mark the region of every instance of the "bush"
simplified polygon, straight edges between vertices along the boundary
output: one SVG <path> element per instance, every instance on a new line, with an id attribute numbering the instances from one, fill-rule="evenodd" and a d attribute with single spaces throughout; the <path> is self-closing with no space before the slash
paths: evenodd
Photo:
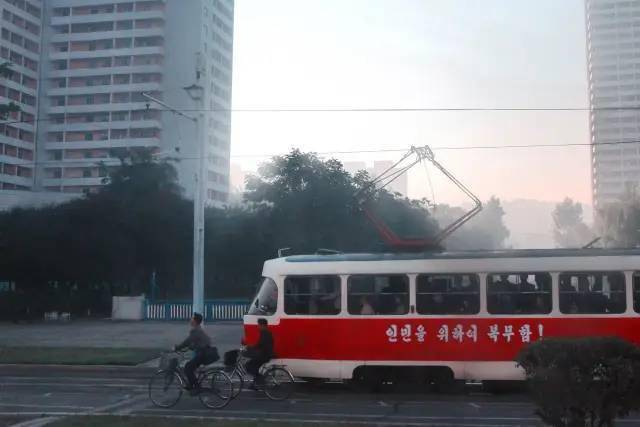
<path id="1" fill-rule="evenodd" d="M 629 412 L 640 408 L 640 348 L 628 342 L 617 338 L 607 337 L 603 338 L 546 339 L 535 342 L 523 349 L 518 356 L 517 362 L 525 371 L 532 397 L 538 407 L 536 413 L 546 423 L 553 426 L 573 427 L 594 426 L 612 426 L 616 417 L 625 417 Z"/>

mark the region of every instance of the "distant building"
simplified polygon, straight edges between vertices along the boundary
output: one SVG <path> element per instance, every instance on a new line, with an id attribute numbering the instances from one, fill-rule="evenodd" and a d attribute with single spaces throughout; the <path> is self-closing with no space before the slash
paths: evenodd
<path id="1" fill-rule="evenodd" d="M 195 185 L 194 175 L 202 147 L 207 158 L 206 188 L 208 203 L 223 203 L 227 201 L 229 190 L 230 121 L 234 1 L 229 0 L 0 0 L 3 18 L 0 45 L 2 59 L 14 63 L 15 77 L 0 82 L 0 102 L 15 100 L 22 109 L 18 119 L 27 122 L 4 125 L 1 143 L 3 158 L 0 173 L 0 188 L 79 194 L 97 189 L 102 183 L 103 171 L 98 164 L 118 165 L 113 149 L 149 148 L 159 155 L 167 154 L 185 158 L 177 164 L 179 182 L 188 197 L 192 197 Z M 205 110 L 199 131 L 190 120 L 177 116 L 142 96 L 142 91 L 194 116 Z M 195 101 L 182 88 L 196 83 L 204 89 Z"/>
<path id="2" fill-rule="evenodd" d="M 585 0 L 588 72 L 590 103 L 592 109 L 590 114 L 591 150 L 592 191 L 594 207 L 598 208 L 603 204 L 617 200 L 624 193 L 627 186 L 636 185 L 640 182 L 640 144 L 636 143 L 606 145 L 607 143 L 640 140 L 640 117 L 637 108 L 640 103 L 640 64 L 638 60 L 638 46 L 640 46 L 640 1 L 608 0 Z"/>
<path id="3" fill-rule="evenodd" d="M 384 161 L 373 161 L 373 167 L 368 167 L 364 161 L 348 162 L 343 163 L 345 170 L 352 174 L 362 170 L 364 170 L 373 178 L 374 178 L 386 172 L 394 166 L 395 162 L 386 160 Z M 390 184 L 386 188 L 391 191 L 400 193 L 404 196 L 407 196 L 408 192 L 408 177 L 406 173 L 402 174 Z M 397 170 L 396 168 L 391 170 Z"/>
<path id="4" fill-rule="evenodd" d="M 230 189 L 231 193 L 240 193 L 244 192 L 245 186 L 245 181 L 247 173 L 239 164 L 235 163 L 231 163 L 230 168 Z"/>
<path id="5" fill-rule="evenodd" d="M 11 124 L 0 124 L 0 190 L 8 190 L 29 191 L 34 190 L 37 112 L 39 72 L 42 60 L 41 53 L 43 49 L 41 35 L 43 11 L 41 0 L 1 0 L 0 5 L 2 12 L 0 46 L 0 62 L 11 62 L 12 73 L 9 78 L 0 77 L 0 103 L 5 104 L 15 102 L 23 111 L 10 114 L 6 122 Z"/>

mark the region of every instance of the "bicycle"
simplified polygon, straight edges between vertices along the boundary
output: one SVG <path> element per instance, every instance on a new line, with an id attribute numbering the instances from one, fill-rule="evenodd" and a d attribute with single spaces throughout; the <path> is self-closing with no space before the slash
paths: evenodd
<path id="1" fill-rule="evenodd" d="M 271 400 L 276 401 L 280 401 L 288 399 L 294 391 L 295 385 L 295 379 L 285 365 L 265 364 L 259 369 L 264 379 L 264 383 L 259 385 L 255 383 L 255 379 L 253 379 L 253 388 L 258 391 L 262 391 Z M 230 359 L 234 359 L 234 353 L 238 353 L 235 356 L 235 363 L 230 363 L 231 372 L 227 375 L 231 378 L 233 388 L 232 393 L 232 399 L 237 398 L 241 392 L 249 375 L 246 369 L 245 362 L 247 360 L 242 354 L 242 350 L 236 350 L 228 352 Z M 229 356 L 225 355 L 225 359 Z"/>
<path id="2" fill-rule="evenodd" d="M 153 404 L 162 408 L 171 408 L 178 403 L 188 383 L 184 369 L 179 361 L 185 359 L 184 352 L 169 351 L 161 353 L 159 370 L 154 373 L 149 380 L 148 389 L 149 397 Z M 222 409 L 232 400 L 233 390 L 233 385 L 229 376 L 221 368 L 204 368 L 200 367 L 197 372 L 197 395 L 202 404 L 211 409 Z"/>

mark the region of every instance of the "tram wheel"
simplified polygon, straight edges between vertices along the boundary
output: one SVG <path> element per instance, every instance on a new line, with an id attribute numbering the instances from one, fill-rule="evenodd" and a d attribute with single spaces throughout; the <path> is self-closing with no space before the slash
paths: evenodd
<path id="1" fill-rule="evenodd" d="M 465 382 L 461 380 L 456 380 L 454 375 L 450 368 L 443 367 L 434 369 L 429 376 L 430 380 L 433 385 L 433 390 L 438 393 L 442 393 L 449 394 L 462 392 L 464 389 Z"/>
<path id="2" fill-rule="evenodd" d="M 382 370 L 378 367 L 359 367 L 354 370 L 353 378 L 351 384 L 355 391 L 362 392 L 378 393 L 382 389 L 384 378 L 382 374 Z"/>

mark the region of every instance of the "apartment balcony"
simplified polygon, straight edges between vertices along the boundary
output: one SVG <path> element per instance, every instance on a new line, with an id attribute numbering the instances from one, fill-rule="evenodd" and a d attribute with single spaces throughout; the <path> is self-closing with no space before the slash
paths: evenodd
<path id="1" fill-rule="evenodd" d="M 36 35 L 30 32 L 23 27 L 19 27 L 11 22 L 9 22 L 3 19 L 2 22 L 2 27 L 14 33 L 24 37 L 40 45 L 41 38 L 40 34 Z M 11 44 L 11 49 L 15 51 L 25 52 L 30 58 L 35 60 L 39 60 L 40 53 L 33 52 L 25 49 L 14 44 Z M 18 47 L 18 50 L 13 48 Z"/>
<path id="2" fill-rule="evenodd" d="M 22 159 L 14 157 L 4 155 L 0 155 L 0 163 L 2 163 L 14 165 L 21 166 L 29 168 L 33 168 L 34 164 L 33 160 Z"/>
<path id="3" fill-rule="evenodd" d="M 92 186 L 103 185 L 103 177 L 79 177 L 77 178 L 44 178 L 42 182 L 44 186 Z"/>
<path id="4" fill-rule="evenodd" d="M 23 47 L 9 42 L 5 40 L 2 40 L 2 45 L 8 47 L 13 51 L 36 62 L 40 62 L 40 53 L 36 53 L 29 50 Z"/>
<path id="5" fill-rule="evenodd" d="M 36 107 L 31 105 L 25 104 L 20 101 L 12 100 L 14 99 L 4 97 L 0 97 L 0 102 L 2 103 L 6 103 L 13 102 L 19 106 L 21 110 L 21 111 L 35 115 L 36 113 Z M 9 117 L 6 121 L 11 122 L 12 122 L 16 121 Z M 25 128 L 23 129 L 31 131 L 34 129 L 30 128 Z"/>
<path id="6" fill-rule="evenodd" d="M 33 186 L 34 182 L 34 178 L 19 177 L 21 176 L 7 175 L 4 174 L 0 175 L 2 181 L 5 182 L 17 185 L 29 187 Z"/>
<path id="7" fill-rule="evenodd" d="M 162 90 L 162 84 L 157 82 L 149 82 L 147 83 L 142 83 L 124 84 L 120 85 L 116 84 L 110 85 L 84 86 L 78 86 L 74 87 L 70 86 L 62 88 L 52 88 L 47 91 L 48 96 L 82 95 L 91 94 L 129 92 L 158 91 Z"/>
<path id="8" fill-rule="evenodd" d="M 129 12 L 102 13 L 81 15 L 59 16 L 53 16 L 50 20 L 50 25 L 80 24 L 89 23 L 111 22 L 127 20 L 152 19 L 164 19 L 165 15 L 165 10 L 149 10 L 151 11 Z"/>
<path id="9" fill-rule="evenodd" d="M 24 85 L 20 83 L 15 82 L 12 80 L 3 78 L 2 81 L 2 85 L 6 87 L 20 91 L 28 94 L 32 96 L 37 97 L 37 89 L 34 89 Z"/>
<path id="10" fill-rule="evenodd" d="M 131 102 L 127 103 L 110 103 L 100 104 L 78 105 L 51 106 L 47 109 L 47 113 L 51 114 L 76 113 L 86 113 L 107 112 L 120 111 L 141 110 L 146 109 L 146 103 L 142 102 Z"/>
<path id="11" fill-rule="evenodd" d="M 115 158 L 107 157 L 109 158 L 69 158 L 58 160 L 46 160 L 46 168 L 53 168 L 86 167 L 94 167 L 99 164 L 103 164 L 107 166 L 119 166 L 121 163 L 119 159 Z"/>
<path id="12" fill-rule="evenodd" d="M 163 55 L 165 54 L 164 46 L 143 46 L 139 47 L 117 48 L 98 50 L 75 51 L 61 52 L 51 52 L 48 59 L 52 60 L 79 59 L 99 58 L 118 56 L 129 56 L 158 54 Z"/>
<path id="13" fill-rule="evenodd" d="M 76 149 L 96 149 L 100 148 L 105 149 L 117 148 L 136 147 L 148 148 L 159 147 L 161 142 L 161 137 L 151 137 L 149 138 L 132 138 L 108 140 L 90 141 L 57 142 L 45 142 L 45 150 Z M 95 163 L 97 159 L 88 159 Z"/>
<path id="14" fill-rule="evenodd" d="M 5 144 L 12 145 L 19 148 L 22 148 L 30 150 L 35 150 L 35 144 L 12 138 L 7 136 L 3 134 L 0 134 L 0 143 Z M 13 126 L 15 125 L 10 125 Z"/>
<path id="15" fill-rule="evenodd" d="M 161 73 L 164 67 L 163 65 L 153 64 L 151 65 L 132 65 L 126 66 L 104 67 L 97 68 L 75 69 L 52 70 L 48 73 L 50 78 L 70 77 L 87 77 L 97 75 L 119 74 L 142 73 Z"/>
<path id="16" fill-rule="evenodd" d="M 113 129 L 148 128 L 162 129 L 163 126 L 161 121 L 157 120 L 145 120 L 143 121 L 122 121 L 100 122 L 67 123 L 57 124 L 50 124 L 47 128 L 47 132 L 60 132 L 67 131 L 71 132 L 76 131 L 93 131 Z"/>
<path id="17" fill-rule="evenodd" d="M 50 42 L 54 43 L 70 41 L 93 41 L 106 39 L 121 38 L 146 37 L 153 36 L 163 36 L 165 32 L 165 27 L 155 27 L 153 28 L 144 28 L 125 30 L 102 31 L 81 33 L 57 33 L 51 36 Z"/>

